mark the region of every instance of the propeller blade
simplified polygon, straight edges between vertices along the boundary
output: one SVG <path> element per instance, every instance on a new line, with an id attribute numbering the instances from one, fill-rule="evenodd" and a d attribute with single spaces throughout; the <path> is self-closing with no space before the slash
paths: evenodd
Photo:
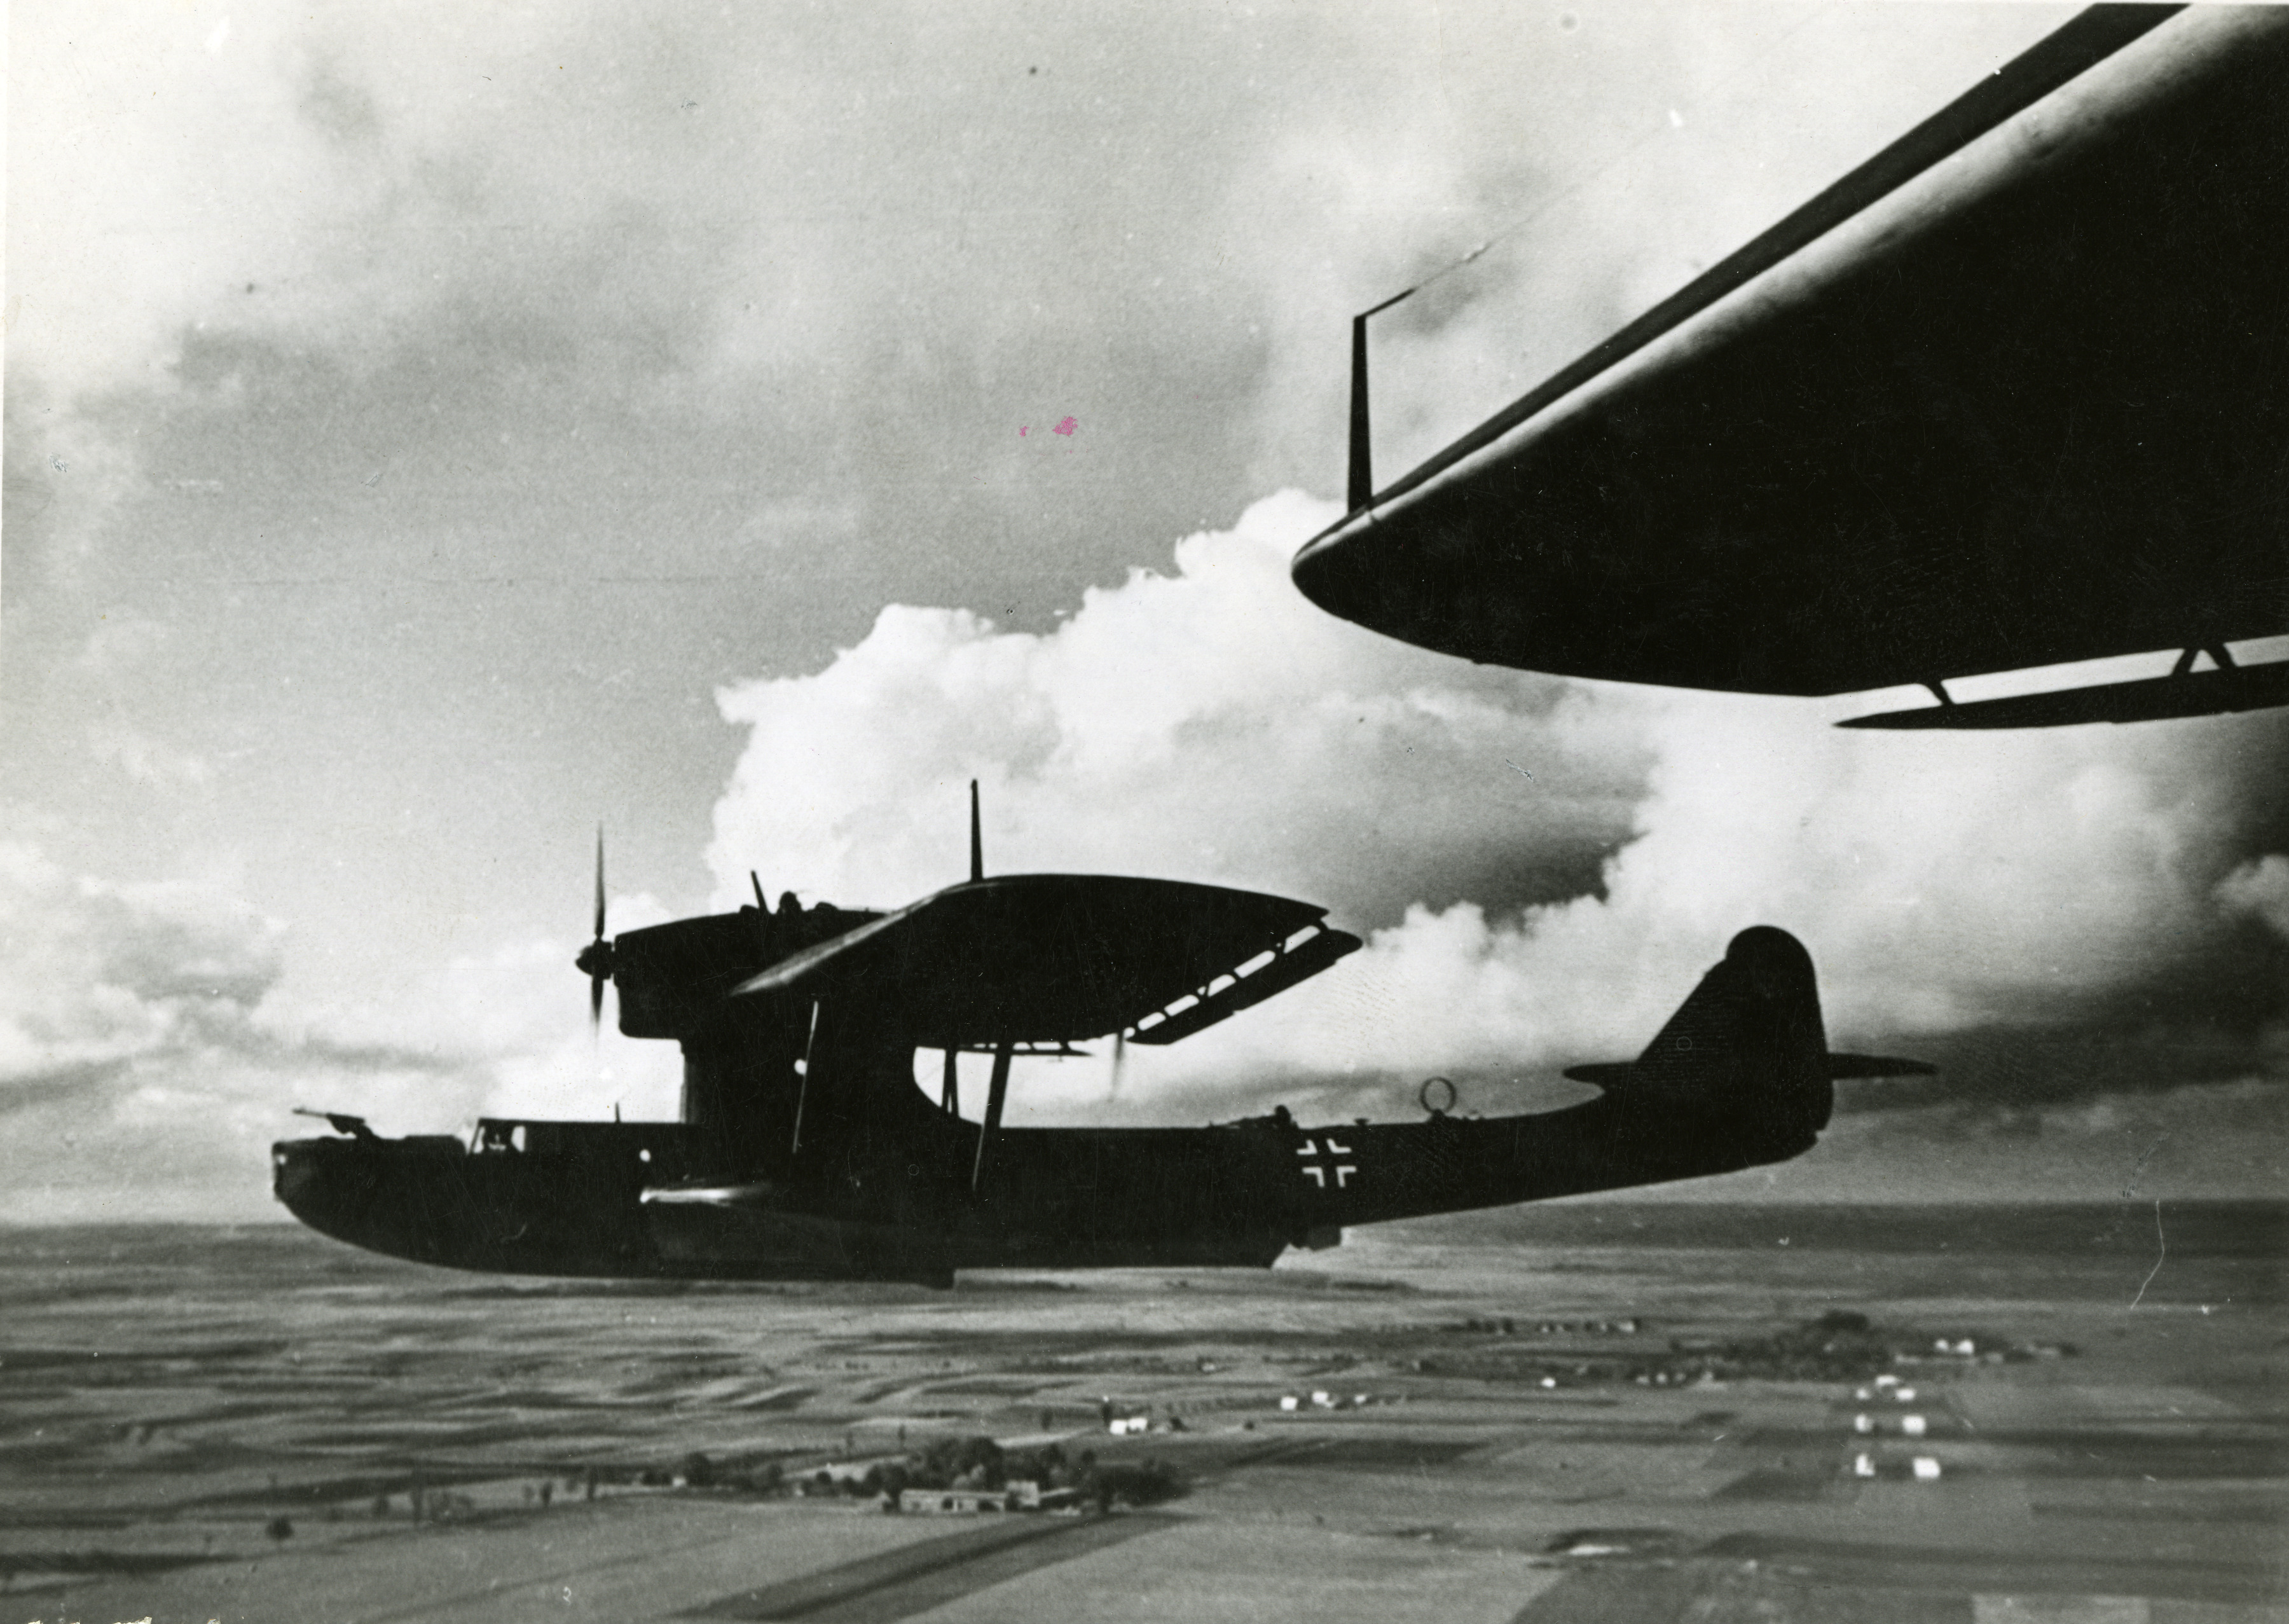
<path id="1" fill-rule="evenodd" d="M 603 938 L 606 921 L 606 904 L 603 832 L 600 823 L 597 830 L 593 936 L 599 940 Z"/>
<path id="2" fill-rule="evenodd" d="M 601 822 L 597 829 L 595 877 L 592 942 L 575 962 L 589 975 L 591 985 L 590 1006 L 592 1037 L 600 1035 L 604 984 L 611 975 L 610 948 L 605 937 L 606 905 L 603 832 Z"/>

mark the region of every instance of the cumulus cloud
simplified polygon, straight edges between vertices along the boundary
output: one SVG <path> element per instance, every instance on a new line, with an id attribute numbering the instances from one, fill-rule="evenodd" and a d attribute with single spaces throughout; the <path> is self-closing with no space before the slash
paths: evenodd
<path id="1" fill-rule="evenodd" d="M 2234 927 L 2233 912 L 2268 906 L 2276 869 L 2245 857 L 2272 829 L 2282 788 L 2277 718 L 2232 718 L 2175 726 L 1907 739 L 1830 728 L 1820 704 L 1576 684 L 1428 657 L 1316 615 L 1287 585 L 1286 559 L 1334 510 L 1290 494 L 1256 505 L 1232 531 L 1187 537 L 1168 576 L 1140 572 L 1045 635 L 1006 633 L 962 611 L 892 609 L 821 673 L 739 685 L 720 699 L 751 737 L 717 813 L 711 857 L 723 901 L 746 892 L 748 868 L 843 902 L 898 903 L 961 876 L 963 778 L 984 782 L 992 866 L 1158 873 L 1277 890 L 1323 902 L 1371 937 L 1367 950 L 1304 988 L 1164 1053 L 1131 1056 L 1118 1109 L 1183 1117 L 1304 1087 L 1344 1107 L 1393 1101 L 1393 1082 L 1435 1069 L 1472 1075 L 1497 1104 L 1572 1061 L 1632 1055 L 1741 927 L 1763 920 L 1797 931 L 1815 953 L 1836 1040 L 1936 1044 L 1979 1086 L 2008 1075 L 2034 1100 L 2259 1073 L 2253 1036 L 2281 1012 L 2277 979 Z M 1037 1066 L 1037 1108 L 1109 1103 L 1106 1071 Z M 2148 1031 L 2147 1066 L 2084 1064 L 2104 1032 Z M 2022 1033 L 2080 1035 L 1997 1061 L 1974 1038 Z"/>
<path id="2" fill-rule="evenodd" d="M 2233 870 L 2216 886 L 2216 897 L 2229 912 L 2254 918 L 2282 940 L 2289 942 L 2289 856 L 2276 853 L 2255 859 Z"/>
<path id="3" fill-rule="evenodd" d="M 1595 886 L 1599 859 L 1629 834 L 1647 758 L 1626 728 L 1606 725 L 1636 702 L 1591 695 L 1556 680 L 1475 669 L 1373 637 L 1321 615 L 1293 592 L 1285 570 L 1294 543 L 1333 513 L 1329 506 L 1290 492 L 1255 505 L 1232 531 L 1194 535 L 1176 545 L 1174 574 L 1137 570 L 1122 586 L 1089 592 L 1078 610 L 1050 633 L 1005 633 L 968 610 L 887 608 L 866 637 L 817 673 L 740 684 L 719 694 L 722 713 L 751 734 L 717 814 L 710 857 L 723 903 L 747 894 L 748 873 L 841 902 L 899 902 L 960 877 L 966 856 L 964 781 L 981 780 L 988 863 L 1001 871 L 1125 871 L 1295 891 L 1368 919 L 1394 919 L 1413 901 L 1477 898 L 1498 906 L 1570 895 Z"/>
<path id="4" fill-rule="evenodd" d="M 69 874 L 24 842 L 0 844 L 0 929 L 11 966 L 0 999 L 0 1087 L 37 1087 L 58 1077 L 100 1075 L 148 1056 L 241 1028 L 280 974 L 279 926 L 226 897 L 181 884 L 121 887 Z"/>

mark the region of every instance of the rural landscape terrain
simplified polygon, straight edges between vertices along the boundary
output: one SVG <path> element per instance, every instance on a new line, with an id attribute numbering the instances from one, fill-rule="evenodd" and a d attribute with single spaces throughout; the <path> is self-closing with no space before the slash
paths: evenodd
<path id="1" fill-rule="evenodd" d="M 0 1240 L 0 1617 L 20 1621 L 746 1619 L 1124 1619 L 1594 1620 L 2242 1620 L 2285 1617 L 2289 1449 L 2283 1264 L 2289 1206 L 2128 1202 L 2100 1207 L 1812 1207 L 1592 1202 L 1392 1226 L 1261 1271 L 964 1276 L 955 1289 L 593 1285 L 453 1275 L 358 1253 L 291 1227 L 18 1230 Z M 992 1506 L 1023 1469 L 1073 1489 L 1058 1509 L 887 1513 L 884 1488 L 929 1480 L 933 1460 Z"/>

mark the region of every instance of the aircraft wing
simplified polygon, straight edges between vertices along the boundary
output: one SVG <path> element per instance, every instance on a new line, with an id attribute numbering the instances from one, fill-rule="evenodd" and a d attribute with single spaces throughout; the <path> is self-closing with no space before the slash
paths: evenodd
<path id="1" fill-rule="evenodd" d="M 770 967 L 731 990 L 734 999 L 787 997 L 876 1003 L 925 1047 L 988 1048 L 1001 1042 L 1053 1046 L 1124 1031 L 1141 1042 L 1172 1042 L 1314 974 L 1360 945 L 1357 937 L 1326 927 L 1320 907 L 1266 895 L 1184 882 L 1106 876 L 1023 875 L 992 878 L 952 887 Z"/>
<path id="2" fill-rule="evenodd" d="M 1392 636 L 1476 660 L 1579 676 L 1768 694 L 1823 695 L 2149 651 L 2208 647 L 2289 633 L 2289 264 L 2274 226 L 2289 213 L 2289 9 L 2097 5 L 1488 422 L 1377 493 L 1367 475 L 1363 340 L 1355 336 L 1352 511 L 1296 558 L 1295 581 L 1321 608 Z M 1885 725 L 2029 725 L 2235 709 L 2289 699 L 2283 685 L 2219 681 Z"/>

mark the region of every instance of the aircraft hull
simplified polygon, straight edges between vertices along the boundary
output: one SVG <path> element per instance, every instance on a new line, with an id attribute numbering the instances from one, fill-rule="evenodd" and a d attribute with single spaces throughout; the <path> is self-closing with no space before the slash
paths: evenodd
<path id="1" fill-rule="evenodd" d="M 276 1195 L 312 1228 L 367 1248 L 435 1264 L 508 1273 L 634 1278 L 949 1281 L 959 1269 L 1270 1265 L 1287 1247 L 1329 1246 L 1355 1225 L 1721 1174 L 1787 1159 L 1811 1148 L 1830 1118 L 1833 1078 L 1925 1068 L 1828 1050 L 1810 957 L 1785 931 L 1757 926 L 1741 933 L 1637 1061 L 1588 1068 L 1601 1096 L 1562 1111 L 1483 1120 L 1434 1114 L 1420 1123 L 1302 1126 L 1285 1112 L 1198 1129 L 985 1129 L 929 1102 L 915 1085 L 911 1038 L 887 1027 L 821 1016 L 816 1026 L 834 1040 L 798 1070 L 765 1012 L 727 1004 L 713 1026 L 687 1039 L 687 1121 L 677 1124 L 482 1122 L 473 1149 L 450 1138 L 378 1139 L 353 1118 L 353 1136 L 284 1142 L 273 1149 Z"/>
<path id="2" fill-rule="evenodd" d="M 312 1229 L 369 1249 L 435 1265 L 504 1273 L 626 1278 L 946 1280 L 962 1268 L 1266 1267 L 1288 1247 L 1328 1244 L 1349 1226 L 1712 1174 L 1787 1159 L 1812 1147 L 1826 1111 L 1826 1084 L 1788 1110 L 1743 1111 L 1737 1102 L 1697 1111 L 1616 1094 L 1559 1111 L 1482 1120 L 1436 1116 L 1418 1124 L 1309 1127 L 1264 1118 L 1204 1129 L 1023 1129 L 997 1134 L 977 1196 L 969 1193 L 978 1128 L 936 1111 L 907 1082 L 909 1120 L 831 1158 L 833 1177 L 659 1184 L 698 1158 L 690 1130 L 676 1124 L 533 1125 L 579 1130 L 577 1149 L 474 1151 L 456 1140 L 301 1139 L 275 1147 L 275 1194 Z"/>

